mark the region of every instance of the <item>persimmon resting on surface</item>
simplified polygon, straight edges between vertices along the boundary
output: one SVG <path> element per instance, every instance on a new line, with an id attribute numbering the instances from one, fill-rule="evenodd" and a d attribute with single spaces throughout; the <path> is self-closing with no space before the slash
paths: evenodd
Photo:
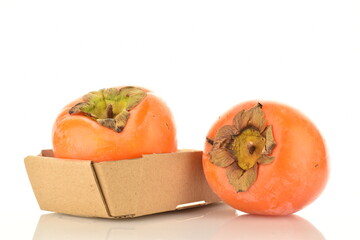
<path id="1" fill-rule="evenodd" d="M 123 87 L 119 88 L 110 88 L 88 93 L 83 97 L 65 106 L 57 118 L 54 124 L 52 137 L 54 153 L 55 157 L 62 158 L 99 161 L 105 161 L 137 158 L 145 154 L 172 152 L 177 150 L 176 130 L 172 114 L 164 101 L 149 91 L 138 87 Z"/>
<path id="2" fill-rule="evenodd" d="M 288 215 L 301 209 L 316 199 L 325 187 L 328 177 L 328 161 L 324 141 L 316 127 L 303 115 L 295 109 L 278 103 L 249 101 L 235 106 L 218 119 L 211 128 L 207 135 L 203 157 L 203 166 L 206 178 L 211 188 L 224 202 L 237 209 L 247 213 L 263 215 Z"/>

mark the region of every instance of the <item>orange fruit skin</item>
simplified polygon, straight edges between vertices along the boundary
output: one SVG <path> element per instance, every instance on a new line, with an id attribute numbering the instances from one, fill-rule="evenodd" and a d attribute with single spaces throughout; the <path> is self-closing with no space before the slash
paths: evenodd
<path id="1" fill-rule="evenodd" d="M 238 193 L 234 191 L 233 186 L 229 184 L 226 174 L 226 168 L 216 166 L 209 161 L 209 152 L 212 147 L 208 142 L 205 145 L 203 156 L 203 167 L 206 178 L 210 186 L 217 195 L 226 203 L 234 208 L 251 214 L 268 215 L 287 215 L 298 211 L 315 200 L 323 190 L 327 182 L 329 171 L 328 160 L 326 148 L 322 137 L 317 129 L 311 121 L 298 111 L 288 106 L 273 102 L 260 101 L 268 125 L 273 125 L 273 133 L 276 145 L 271 154 L 275 159 L 271 164 L 259 166 L 259 169 L 256 181 L 247 191 Z M 235 106 L 228 111 L 214 123 L 207 135 L 208 138 L 214 139 L 218 129 L 224 125 L 232 125 L 232 121 L 236 113 L 243 109 L 249 109 L 255 105 L 258 101 L 249 101 Z"/>
<path id="2" fill-rule="evenodd" d="M 78 114 L 71 115 L 68 113 L 71 107 L 77 103 L 83 101 L 82 99 L 77 100 L 65 106 L 58 116 L 53 126 L 52 137 L 54 156 L 58 158 L 77 159 L 81 160 L 106 161 L 139 158 L 144 154 L 175 152 L 177 151 L 176 129 L 172 114 L 165 102 L 155 95 L 149 92 L 142 102 L 130 111 L 130 116 L 126 125 L 122 132 L 118 133 L 108 128 L 104 127 L 88 117 Z"/>

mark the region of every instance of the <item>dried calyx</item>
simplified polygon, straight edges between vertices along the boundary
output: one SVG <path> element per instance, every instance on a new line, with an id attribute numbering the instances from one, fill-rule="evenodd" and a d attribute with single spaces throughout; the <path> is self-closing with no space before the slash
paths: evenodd
<path id="1" fill-rule="evenodd" d="M 121 132 L 124 128 L 130 115 L 130 110 L 131 110 L 143 101 L 147 94 L 144 90 L 136 87 L 124 87 L 119 89 L 115 88 L 102 89 L 98 91 L 94 91 L 87 94 L 83 97 L 84 102 L 81 102 L 72 107 L 69 111 L 69 114 L 82 114 L 91 118 L 96 121 L 100 124 L 117 132 Z"/>
<path id="2" fill-rule="evenodd" d="M 256 106 L 248 110 L 243 110 L 236 114 L 233 120 L 233 125 L 226 125 L 220 128 L 217 133 L 214 140 L 209 139 L 208 142 L 213 144 L 212 150 L 209 152 L 210 156 L 210 162 L 220 167 L 226 168 L 226 173 L 229 183 L 234 187 L 237 192 L 243 192 L 249 189 L 251 185 L 255 182 L 257 176 L 258 166 L 262 164 L 270 164 L 274 159 L 274 157 L 269 155 L 276 144 L 273 137 L 271 125 L 266 126 L 265 114 L 262 110 L 262 106 L 259 102 Z"/>

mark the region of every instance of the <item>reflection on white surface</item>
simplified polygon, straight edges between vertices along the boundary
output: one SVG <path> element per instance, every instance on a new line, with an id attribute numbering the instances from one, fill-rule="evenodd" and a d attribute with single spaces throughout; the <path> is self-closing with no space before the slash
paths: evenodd
<path id="1" fill-rule="evenodd" d="M 50 239 L 54 240 L 61 239 L 75 239 L 80 240 L 85 239 L 89 240 L 94 239 L 104 240 L 123 239 L 209 239 L 232 239 L 236 238 L 245 239 L 300 239 L 319 240 L 324 238 L 320 232 L 312 225 L 302 218 L 295 215 L 284 217 L 266 217 L 246 215 L 242 215 L 238 216 L 235 210 L 224 204 L 213 204 L 215 205 L 173 212 L 165 213 L 131 219 L 104 219 L 76 217 L 72 216 L 54 213 L 41 215 L 33 239 L 38 240 Z"/>
<path id="2" fill-rule="evenodd" d="M 325 239 L 321 232 L 317 229 L 308 221 L 296 215 L 282 216 L 278 217 L 249 215 L 241 215 L 231 220 L 222 226 L 217 233 L 214 239 L 233 240 L 235 236 L 240 239 L 263 240 L 303 240 L 323 240 Z"/>

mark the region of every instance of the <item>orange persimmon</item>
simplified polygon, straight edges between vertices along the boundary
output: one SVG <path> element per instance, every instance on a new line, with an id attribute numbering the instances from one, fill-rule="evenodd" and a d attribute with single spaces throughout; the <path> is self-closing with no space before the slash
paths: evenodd
<path id="1" fill-rule="evenodd" d="M 328 177 L 328 164 L 326 148 L 322 137 L 317 129 L 311 121 L 298 111 L 288 106 L 273 102 L 263 102 L 249 101 L 235 106 L 228 111 L 215 122 L 208 133 L 203 155 L 203 167 L 206 178 L 213 191 L 226 203 L 234 208 L 247 213 L 263 215 L 288 215 L 301 209 L 316 199 L 325 187 Z"/>
<path id="2" fill-rule="evenodd" d="M 54 155 L 59 158 L 78 159 L 82 160 L 105 161 L 138 158 L 145 154 L 172 152 L 177 150 L 176 130 L 172 114 L 165 102 L 151 92 L 142 88 L 134 87 L 120 87 L 104 89 L 88 93 L 83 97 L 65 106 L 58 116 L 54 124 L 52 138 Z"/>

